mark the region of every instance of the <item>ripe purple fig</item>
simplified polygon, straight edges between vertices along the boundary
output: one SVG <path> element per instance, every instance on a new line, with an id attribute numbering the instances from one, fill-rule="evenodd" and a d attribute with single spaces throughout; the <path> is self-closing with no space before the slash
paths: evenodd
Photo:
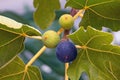
<path id="1" fill-rule="evenodd" d="M 56 55 L 58 59 L 62 62 L 64 62 L 64 63 L 73 61 L 76 57 L 77 55 L 77 50 L 75 46 L 72 42 L 68 41 L 62 41 L 57 45 L 56 50 Z"/>

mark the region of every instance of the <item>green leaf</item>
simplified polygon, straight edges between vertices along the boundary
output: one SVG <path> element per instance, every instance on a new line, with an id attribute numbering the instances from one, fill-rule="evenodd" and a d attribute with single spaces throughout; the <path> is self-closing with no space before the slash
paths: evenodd
<path id="1" fill-rule="evenodd" d="M 90 27 L 86 28 L 88 29 L 86 30 L 85 31 L 83 27 L 79 27 L 81 28 L 72 34 L 68 36 L 70 37 L 70 39 L 76 44 L 80 46 L 81 46 L 81 48 L 78 53 L 77 59 L 71 64 L 68 70 L 68 74 L 71 79 L 72 80 L 78 80 L 81 74 L 85 71 L 88 75 L 90 78 L 90 80 L 120 80 L 120 76 L 119 78 L 120 72 L 120 54 L 120 47 L 118 46 L 111 45 L 113 38 L 112 34 L 109 33 L 96 30 L 94 28 Z"/>
<path id="2" fill-rule="evenodd" d="M 19 53 L 23 50 L 24 46 L 23 44 L 25 37 L 25 35 L 32 36 L 40 36 L 41 34 L 39 31 L 34 28 L 30 27 L 30 26 L 19 23 L 9 18 L 2 16 L 0 16 L 0 38 L 1 36 L 0 41 L 0 67 L 3 66 L 9 62 L 7 61 L 9 61 Z"/>
<path id="3" fill-rule="evenodd" d="M 28 67 L 27 72 L 25 69 L 25 65 L 22 60 L 18 57 L 15 58 L 15 59 L 10 62 L 5 66 L 1 68 L 0 69 L 0 80 L 42 80 L 42 79 L 39 69 L 37 67 L 31 66 Z"/>
<path id="4" fill-rule="evenodd" d="M 39 0 L 34 0 L 33 4 L 36 9 L 38 5 L 39 7 Z"/>
<path id="5" fill-rule="evenodd" d="M 88 26 L 93 26 L 94 28 L 101 29 L 101 27 L 104 27 L 102 26 L 110 28 L 113 30 L 119 30 L 120 28 L 120 0 L 94 0 L 96 1 L 90 0 L 83 0 L 85 1 L 81 0 L 69 0 L 66 5 L 66 6 L 70 6 L 74 8 L 81 9 L 85 9 L 85 12 L 81 22 L 80 21 L 80 26 L 84 26 L 86 28 Z"/>
<path id="6" fill-rule="evenodd" d="M 52 1 L 44 0 L 34 0 L 34 5 L 36 9 L 36 10 L 34 14 L 34 19 L 36 23 L 41 29 L 45 29 L 49 26 L 50 26 L 55 17 L 55 10 L 59 9 L 60 7 L 59 0 L 50 0 Z"/>

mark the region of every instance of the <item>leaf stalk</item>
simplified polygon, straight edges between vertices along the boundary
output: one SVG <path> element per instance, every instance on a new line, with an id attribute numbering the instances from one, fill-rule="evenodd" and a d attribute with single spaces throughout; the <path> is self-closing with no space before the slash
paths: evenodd
<path id="1" fill-rule="evenodd" d="M 65 63 L 65 80 L 68 80 L 69 79 L 67 74 L 68 66 L 69 68 L 69 63 Z"/>
<path id="2" fill-rule="evenodd" d="M 29 36 L 27 35 L 26 37 L 35 39 L 42 40 L 42 37 L 40 36 Z"/>
<path id="3" fill-rule="evenodd" d="M 82 19 L 83 15 L 84 9 L 79 10 L 76 14 L 75 14 L 73 18 L 74 20 L 78 18 L 79 17 L 81 17 Z"/>

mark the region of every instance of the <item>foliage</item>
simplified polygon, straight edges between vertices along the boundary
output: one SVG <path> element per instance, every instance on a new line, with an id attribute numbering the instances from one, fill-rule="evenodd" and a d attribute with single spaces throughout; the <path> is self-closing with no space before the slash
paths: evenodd
<path id="1" fill-rule="evenodd" d="M 0 74 L 0 80 L 42 80 L 41 75 L 38 68 L 37 68 L 33 66 L 29 66 L 28 70 L 26 72 L 25 69 L 25 65 L 22 60 L 18 57 L 15 57 L 14 59 L 5 66 L 2 68 L 0 68 L 0 72 L 1 76 Z M 12 67 L 14 66 L 17 68 Z"/>
<path id="2" fill-rule="evenodd" d="M 120 27 L 120 17 L 119 13 L 120 9 L 119 6 L 120 8 L 120 1 L 118 0 L 100 0 L 96 1 L 88 0 L 81 1 L 83 0 L 69 0 L 66 5 L 66 6 L 70 6 L 74 8 L 80 9 L 84 9 L 85 11 L 84 15 L 81 22 L 80 21 L 80 25 L 85 27 L 85 28 L 90 25 L 91 26 L 98 29 L 101 29 L 102 25 L 103 26 L 113 29 L 111 30 L 118 30 L 120 29 L 119 25 Z"/>
<path id="3" fill-rule="evenodd" d="M 40 41 L 42 37 L 41 36 L 44 31 L 40 30 L 42 29 L 50 29 L 47 27 L 51 26 L 51 25 L 53 21 L 58 23 L 58 18 L 57 17 L 55 18 L 55 10 L 56 10 L 60 9 L 60 5 L 59 0 L 53 0 L 49 1 L 45 0 L 34 0 L 33 4 L 36 9 L 34 13 L 34 18 L 35 22 L 40 28 L 39 30 L 38 26 L 37 29 L 32 27 L 30 22 L 16 15 L 10 15 L 11 17 L 15 17 L 14 20 L 6 17 L 5 18 L 6 14 L 2 14 L 3 16 L 0 15 L 0 37 L 1 35 L 0 44 L 0 80 L 44 80 L 42 79 L 49 80 L 58 80 L 58 78 L 53 78 L 51 77 L 56 76 L 58 77 L 63 76 L 63 64 L 56 59 L 55 54 L 55 50 L 53 49 L 49 51 L 51 52 L 47 51 L 45 46 L 44 46 L 42 41 Z M 81 11 L 81 13 L 77 12 L 77 13 L 73 18 L 75 19 L 80 16 L 81 17 L 80 25 L 79 23 L 80 28 L 74 32 L 68 35 L 68 38 L 75 43 L 75 44 L 78 49 L 78 54 L 76 59 L 72 62 L 70 62 L 70 65 L 68 69 L 68 73 L 67 73 L 70 80 L 77 80 L 82 79 L 81 75 L 86 74 L 89 78 L 89 80 L 120 80 L 120 66 L 119 68 L 120 63 L 119 58 L 120 60 L 120 47 L 117 45 L 110 44 L 113 40 L 113 36 L 111 33 L 100 31 L 103 26 L 107 27 L 113 30 L 118 31 L 120 28 L 120 13 L 119 15 L 120 7 L 120 1 L 118 0 L 94 0 L 96 1 L 90 0 L 67 0 L 66 5 L 64 6 L 68 7 L 69 6 L 75 9 L 77 9 Z M 24 57 L 22 52 L 25 47 L 25 50 L 30 52 L 34 55 L 40 54 L 34 59 L 33 60 L 34 57 L 27 62 L 24 61 Z M 53 70 L 52 72 L 48 74 L 44 73 L 44 71 L 42 71 L 41 66 L 42 63 L 46 64 L 48 66 Z M 31 64 L 36 61 L 35 65 L 36 65 L 37 62 L 41 64 L 37 65 L 40 66 L 40 72 L 39 70 L 36 66 L 32 66 L 31 65 Z M 55 31 L 56 31 L 61 27 L 57 27 L 59 24 L 56 25 Z M 37 60 L 36 60 L 40 55 L 42 56 Z M 19 53 L 22 58 L 21 60 L 19 56 L 19 55 Z M 46 75 L 41 75 L 41 73 L 46 74 Z M 79 14 L 83 14 L 83 18 L 81 15 Z M 17 22 L 17 19 L 19 19 L 19 22 Z M 43 52 L 45 53 L 41 55 L 41 53 Z M 44 77 L 47 75 L 48 77 L 49 78 Z M 37 40 L 32 40 L 34 39 L 39 39 Z M 54 74 L 50 76 L 49 77 L 50 74 Z M 22 57 L 21 55 L 20 53 L 22 53 Z M 53 20 L 56 19 L 55 21 Z M 30 25 L 25 25 L 28 24 Z M 43 51 L 46 50 L 45 52 Z"/>
<path id="4" fill-rule="evenodd" d="M 111 43 L 113 39 L 112 34 L 104 32 L 99 31 L 94 29 L 91 27 L 87 27 L 87 28 L 86 32 L 83 27 L 80 27 L 80 29 L 74 33 L 69 36 L 71 40 L 77 44 L 82 46 L 82 48 L 79 52 L 78 54 L 79 54 L 77 58 L 70 66 L 68 73 L 71 79 L 72 80 L 78 80 L 79 78 L 79 74 L 80 74 L 84 71 L 89 75 L 90 79 L 91 80 L 115 80 L 120 79 L 119 76 L 120 72 L 119 64 L 120 66 L 119 58 L 120 60 L 120 47 L 118 46 L 114 46 L 109 43 Z"/>
<path id="5" fill-rule="evenodd" d="M 52 1 L 44 0 L 45 1 L 41 0 L 34 0 L 34 5 L 36 9 L 35 14 L 34 12 L 34 17 L 35 21 L 38 25 L 39 26 L 41 27 L 39 28 L 45 29 L 46 28 L 51 24 L 55 17 L 55 13 L 54 12 L 55 10 L 60 8 L 59 0 L 50 0 Z"/>

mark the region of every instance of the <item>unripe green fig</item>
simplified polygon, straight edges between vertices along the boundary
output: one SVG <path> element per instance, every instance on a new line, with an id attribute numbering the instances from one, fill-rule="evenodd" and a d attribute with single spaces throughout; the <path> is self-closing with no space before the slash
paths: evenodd
<path id="1" fill-rule="evenodd" d="M 49 48 L 55 48 L 60 41 L 60 38 L 58 34 L 56 34 L 58 33 L 52 30 L 49 30 L 45 32 L 42 37 L 42 40 L 45 46 Z"/>
<path id="2" fill-rule="evenodd" d="M 73 27 L 74 21 L 73 17 L 69 14 L 66 14 L 62 15 L 59 19 L 59 23 L 61 27 L 67 30 L 71 29 Z"/>

